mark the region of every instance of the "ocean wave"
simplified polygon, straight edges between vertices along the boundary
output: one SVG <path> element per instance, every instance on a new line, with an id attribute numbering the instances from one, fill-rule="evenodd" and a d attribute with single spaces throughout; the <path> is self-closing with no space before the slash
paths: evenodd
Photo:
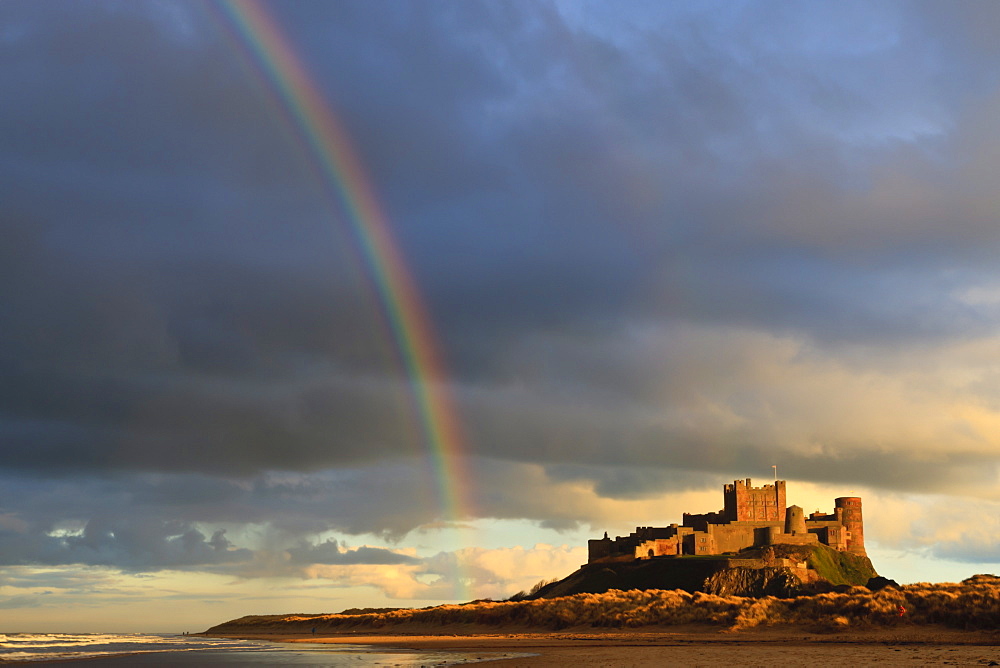
<path id="1" fill-rule="evenodd" d="M 0 661 L 21 661 L 51 659 L 82 658 L 153 652 L 177 652 L 198 650 L 231 648 L 246 650 L 261 649 L 258 642 L 231 639 L 203 638 L 171 634 L 97 634 L 9 633 L 0 635 Z"/>

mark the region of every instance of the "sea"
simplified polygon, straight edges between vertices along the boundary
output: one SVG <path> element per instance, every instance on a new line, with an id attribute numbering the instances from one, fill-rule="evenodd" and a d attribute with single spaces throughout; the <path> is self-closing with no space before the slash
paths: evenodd
<path id="1" fill-rule="evenodd" d="M 10 633 L 0 635 L 0 664 L 18 664 L 45 661 L 85 660 L 85 668 L 127 668 L 134 665 L 182 666 L 188 668 L 219 665 L 340 667 L 387 666 L 409 668 L 458 665 L 531 655 L 518 653 L 419 651 L 359 645 L 308 643 L 279 643 L 263 641 L 212 638 L 175 634 L 48 634 Z"/>

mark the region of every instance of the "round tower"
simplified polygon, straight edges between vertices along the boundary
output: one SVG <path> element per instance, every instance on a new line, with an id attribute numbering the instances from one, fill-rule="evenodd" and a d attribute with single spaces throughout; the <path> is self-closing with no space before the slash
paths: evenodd
<path id="1" fill-rule="evenodd" d="M 786 509 L 785 524 L 785 533 L 791 535 L 803 535 L 807 534 L 804 512 L 802 508 L 796 505 L 792 505 Z"/>
<path id="2" fill-rule="evenodd" d="M 835 499 L 835 508 L 841 510 L 841 522 L 849 534 L 847 541 L 847 551 L 858 555 L 867 556 L 864 544 L 863 519 L 862 512 L 862 502 L 860 497 L 840 497 Z"/>

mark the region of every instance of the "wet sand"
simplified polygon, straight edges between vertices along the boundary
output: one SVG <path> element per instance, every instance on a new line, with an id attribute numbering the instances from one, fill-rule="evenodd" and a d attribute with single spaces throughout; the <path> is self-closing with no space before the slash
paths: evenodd
<path id="1" fill-rule="evenodd" d="M 963 631 L 941 627 L 903 625 L 885 629 L 832 632 L 813 632 L 791 627 L 771 627 L 732 632 L 706 626 L 649 628 L 622 630 L 573 629 L 559 632 L 533 632 L 522 629 L 504 630 L 463 627 L 414 628 L 411 624 L 404 630 L 392 629 L 393 633 L 377 634 L 370 630 L 333 634 L 238 634 L 218 636 L 286 642 L 344 643 L 426 650 L 450 650 L 467 652 L 532 653 L 538 656 L 493 660 L 490 665 L 519 666 L 659 666 L 665 665 L 762 667 L 811 665 L 836 666 L 882 665 L 887 667 L 942 665 L 973 666 L 1000 665 L 1000 633 L 992 631 Z"/>

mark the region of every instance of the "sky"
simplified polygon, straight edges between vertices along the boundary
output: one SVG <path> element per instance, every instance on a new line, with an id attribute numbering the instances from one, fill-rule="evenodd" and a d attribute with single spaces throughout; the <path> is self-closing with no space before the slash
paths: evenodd
<path id="1" fill-rule="evenodd" d="M 399 1 L 5 0 L 0 9 L 0 631 L 197 631 L 241 615 L 420 606 L 513 594 L 584 564 L 587 538 L 679 521 L 681 513 L 719 510 L 726 481 L 787 479 L 789 503 L 829 512 L 837 495 L 863 497 L 868 551 L 878 572 L 902 582 L 951 581 L 1000 569 L 1000 200 L 1000 5 L 990 2 L 710 2 Z"/>

